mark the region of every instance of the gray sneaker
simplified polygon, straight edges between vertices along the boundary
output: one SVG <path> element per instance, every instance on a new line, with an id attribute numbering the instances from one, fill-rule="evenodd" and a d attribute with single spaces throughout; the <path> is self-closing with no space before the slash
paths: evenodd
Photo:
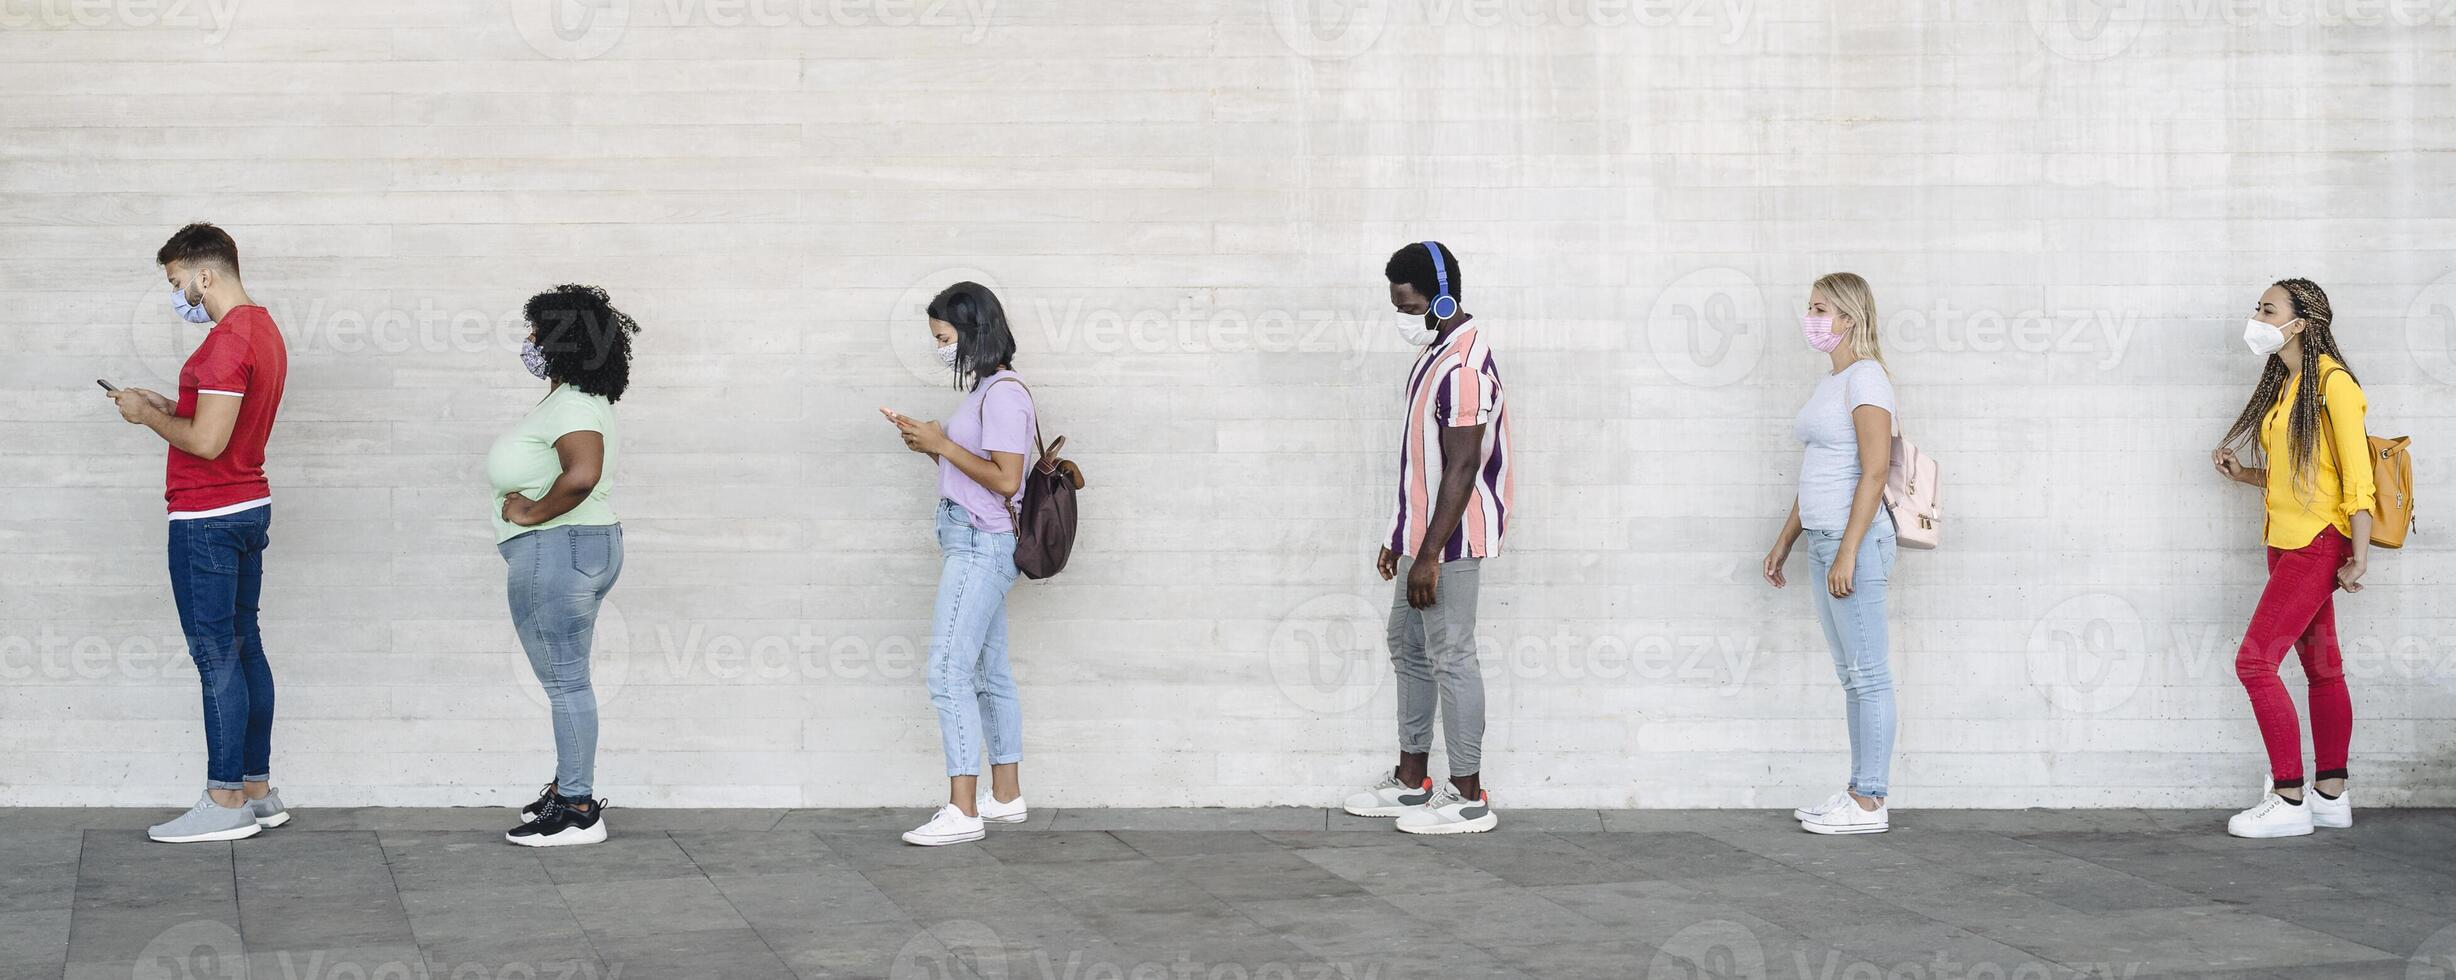
<path id="1" fill-rule="evenodd" d="M 269 829 L 281 826 L 290 820 L 290 815 L 280 798 L 279 791 L 275 789 L 269 791 L 265 797 L 248 801 L 255 820 L 261 828 Z"/>
<path id="2" fill-rule="evenodd" d="M 185 813 L 167 822 L 149 827 L 148 836 L 158 842 L 179 843 L 227 841 L 253 836 L 262 830 L 252 806 L 223 807 L 206 795 Z"/>

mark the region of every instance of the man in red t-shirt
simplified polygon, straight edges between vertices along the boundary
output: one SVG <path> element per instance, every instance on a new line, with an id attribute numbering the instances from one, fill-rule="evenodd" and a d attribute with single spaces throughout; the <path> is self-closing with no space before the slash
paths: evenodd
<path id="1" fill-rule="evenodd" d="M 169 515 L 169 574 L 182 628 L 201 680 L 208 777 L 206 793 L 188 812 L 148 831 L 158 842 L 230 841 L 287 822 L 289 815 L 269 785 L 270 734 L 275 689 L 257 626 L 263 557 L 271 515 L 271 494 L 263 470 L 265 450 L 281 402 L 287 369 L 287 344 L 265 309 L 255 304 L 241 284 L 236 243 L 220 228 L 198 222 L 179 229 L 156 255 L 174 291 L 172 307 L 185 321 L 212 326 L 180 372 L 176 401 L 145 389 L 115 389 L 109 394 L 126 420 L 149 428 L 169 443 L 165 493 Z"/>

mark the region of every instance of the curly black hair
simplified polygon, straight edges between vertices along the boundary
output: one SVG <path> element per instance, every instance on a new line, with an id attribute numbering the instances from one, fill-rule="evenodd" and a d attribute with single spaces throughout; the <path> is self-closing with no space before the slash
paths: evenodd
<path id="1" fill-rule="evenodd" d="M 1422 243 L 1413 243 L 1402 247 L 1392 254 L 1385 267 L 1385 276 L 1390 283 L 1407 283 L 1428 301 L 1441 294 L 1431 255 Z M 1449 296 L 1463 301 L 1463 272 L 1456 257 L 1447 246 L 1437 242 L 1433 245 L 1440 249 L 1449 287 Z"/>
<path id="2" fill-rule="evenodd" d="M 548 378 L 606 398 L 611 402 L 619 401 L 627 388 L 632 336 L 640 329 L 633 319 L 612 306 L 605 290 L 592 285 L 563 284 L 529 298 L 523 313 L 545 358 Z"/>

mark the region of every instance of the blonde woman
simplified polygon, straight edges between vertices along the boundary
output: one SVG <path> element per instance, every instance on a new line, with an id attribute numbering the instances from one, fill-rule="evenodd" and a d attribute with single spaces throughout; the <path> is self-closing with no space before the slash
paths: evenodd
<path id="1" fill-rule="evenodd" d="M 2270 762 L 2271 788 L 2256 805 L 2229 818 L 2228 833 L 2238 837 L 2261 838 L 2310 835 L 2316 827 L 2351 827 L 2351 803 L 2345 791 L 2352 710 L 2337 639 L 2333 594 L 2359 592 L 2365 575 L 2376 490 L 2365 429 L 2366 397 L 2333 337 L 2331 306 L 2320 287 L 2305 278 L 2271 284 L 2260 297 L 2242 335 L 2251 353 L 2265 361 L 2261 380 L 2212 458 L 2222 477 L 2263 489 L 2266 559 L 2270 574 L 2238 651 L 2236 670 L 2248 693 Z M 2316 774 L 2306 798 L 2300 721 L 2277 668 L 2289 648 L 2298 651 L 2306 680 Z M 2236 457 L 2236 446 L 2258 446 L 2262 466 L 2246 466 Z"/>
<path id="2" fill-rule="evenodd" d="M 1851 760 L 1849 783 L 1822 803 L 1793 811 L 1805 831 L 1821 834 L 1881 833 L 1889 829 L 1888 778 L 1896 720 L 1888 647 L 1886 591 L 1896 555 L 1896 531 L 1881 499 L 1890 465 L 1895 396 L 1878 343 L 1876 309 L 1870 285 L 1857 274 L 1834 272 L 1815 281 L 1802 322 L 1806 346 L 1828 358 L 1831 365 L 1795 418 L 1793 430 L 1804 446 L 1794 505 L 1764 563 L 1763 575 L 1774 588 L 1786 585 L 1783 566 L 1795 542 L 1808 539 L 1811 565 L 1819 577 L 1814 603 L 1844 691 Z"/>

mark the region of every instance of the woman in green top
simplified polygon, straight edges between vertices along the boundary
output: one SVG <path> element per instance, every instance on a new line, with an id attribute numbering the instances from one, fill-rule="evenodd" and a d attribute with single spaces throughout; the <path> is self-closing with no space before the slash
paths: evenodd
<path id="1" fill-rule="evenodd" d="M 596 613 L 623 568 L 622 529 L 609 503 L 620 450 L 613 407 L 627 388 L 634 320 L 612 307 L 605 292 L 593 286 L 563 285 L 529 299 L 524 313 L 531 330 L 521 354 L 529 373 L 549 383 L 549 391 L 512 430 L 496 440 L 487 457 L 486 472 L 492 486 L 498 547 L 508 566 L 507 592 L 514 625 L 536 675 L 549 695 L 557 757 L 556 775 L 506 838 L 517 845 L 542 846 L 594 843 L 605 840 L 604 801 L 591 798 L 598 720 L 588 666 Z"/>

